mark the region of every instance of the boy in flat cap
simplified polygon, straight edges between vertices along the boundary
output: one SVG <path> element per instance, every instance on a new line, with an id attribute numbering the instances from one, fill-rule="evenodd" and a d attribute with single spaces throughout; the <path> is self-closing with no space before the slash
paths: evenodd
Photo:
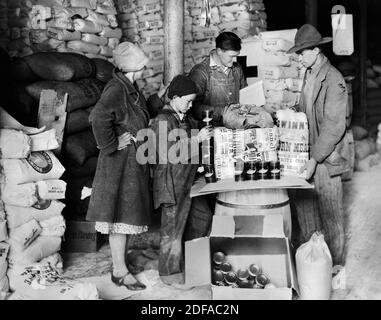
<path id="1" fill-rule="evenodd" d="M 302 234 L 302 241 L 307 241 L 315 231 L 323 231 L 333 259 L 334 264 L 344 264 L 344 230 L 341 175 L 350 169 L 349 156 L 349 141 L 346 132 L 346 118 L 348 95 L 345 81 L 339 71 L 331 65 L 329 61 L 322 51 L 320 46 L 333 40 L 329 38 L 323 38 L 313 25 L 306 24 L 299 29 L 295 38 L 295 46 L 288 51 L 300 54 L 301 63 L 306 69 L 300 104 L 299 111 L 306 113 L 309 126 L 310 152 L 310 159 L 302 170 L 306 170 L 307 180 L 314 178 L 315 190 L 297 191 L 295 197 L 298 219 Z"/>
<path id="2" fill-rule="evenodd" d="M 186 76 L 178 75 L 173 79 L 168 88 L 168 97 L 171 101 L 161 109 L 156 117 L 152 122 L 150 126 L 156 134 L 156 164 L 154 165 L 153 194 L 155 208 L 161 208 L 161 234 L 159 265 L 159 273 L 164 283 L 172 284 L 170 276 L 183 272 L 182 240 L 191 207 L 190 191 L 198 168 L 198 157 L 199 143 L 211 137 L 211 129 L 207 128 L 197 131 L 197 122 L 187 113 L 192 106 L 192 102 L 196 98 L 197 88 L 194 82 Z M 196 129 L 193 135 L 191 129 Z"/>

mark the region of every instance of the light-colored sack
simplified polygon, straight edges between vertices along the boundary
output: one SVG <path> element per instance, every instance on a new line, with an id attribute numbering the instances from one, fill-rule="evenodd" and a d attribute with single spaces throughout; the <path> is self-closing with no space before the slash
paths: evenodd
<path id="1" fill-rule="evenodd" d="M 92 43 L 87 42 L 80 40 L 75 40 L 71 41 L 68 41 L 67 43 L 67 47 L 70 49 L 81 52 L 86 53 L 98 54 L 100 51 L 100 46 L 97 45 Z"/>
<path id="2" fill-rule="evenodd" d="M 283 39 L 289 42 L 294 43 L 296 34 L 297 33 L 297 29 L 289 29 L 285 30 L 267 31 L 265 31 L 260 33 L 259 36 L 262 40 L 275 39 Z"/>
<path id="3" fill-rule="evenodd" d="M 97 24 L 105 26 L 109 26 L 109 22 L 107 18 L 108 17 L 104 15 L 96 12 L 94 11 L 89 10 L 87 20 L 91 21 Z"/>
<path id="4" fill-rule="evenodd" d="M 107 57 L 112 57 L 113 55 L 113 49 L 107 46 L 100 46 L 100 54 Z"/>
<path id="5" fill-rule="evenodd" d="M 359 160 L 360 159 L 355 159 L 355 163 L 354 168 L 355 171 L 366 172 L 370 170 L 373 167 L 381 163 L 381 157 L 380 153 L 374 153 L 376 154 L 372 154 L 363 159 Z"/>
<path id="6" fill-rule="evenodd" d="M 3 158 L 14 159 L 18 159 L 27 158 L 31 151 L 31 141 L 30 137 L 21 131 L 17 130 L 9 129 L 0 129 L 0 157 Z"/>
<path id="7" fill-rule="evenodd" d="M 52 28 L 48 28 L 47 33 L 47 35 L 51 38 L 52 38 L 63 41 L 78 40 L 82 39 L 81 38 L 81 32 L 72 30 L 74 31 L 64 29 L 60 29 L 51 27 Z"/>
<path id="8" fill-rule="evenodd" d="M 8 237 L 7 226 L 7 220 L 0 219 L 0 242 L 5 241 L 6 241 Z"/>
<path id="9" fill-rule="evenodd" d="M 289 49 L 293 47 L 293 42 L 288 41 L 284 39 L 265 39 L 263 40 L 262 41 L 262 46 L 264 50 L 269 51 L 280 51 L 285 52 L 289 50 Z"/>
<path id="10" fill-rule="evenodd" d="M 280 66 L 281 67 L 273 66 L 258 66 L 258 72 L 259 78 L 264 79 L 273 79 L 294 78 L 298 78 L 299 74 L 299 72 L 296 64 L 290 64 L 292 65 L 288 67 L 284 67 Z"/>
<path id="11" fill-rule="evenodd" d="M 25 266 L 16 266 L 8 270 L 8 274 L 11 291 L 20 292 L 22 299 L 41 300 L 94 300 L 98 299 L 98 292 L 95 284 L 79 282 L 63 276 L 61 273 L 48 263 L 44 262 L 45 263 L 36 263 Z"/>
<path id="12" fill-rule="evenodd" d="M 67 183 L 65 181 L 56 179 L 54 180 L 46 180 L 37 182 L 37 189 L 39 198 L 45 200 L 55 200 L 64 199 L 65 197 L 66 187 Z"/>
<path id="13" fill-rule="evenodd" d="M 59 144 L 56 137 L 56 129 L 53 128 L 53 129 L 37 134 L 29 136 L 31 140 L 31 150 L 32 152 L 43 151 L 47 151 L 57 149 L 59 146 Z"/>
<path id="14" fill-rule="evenodd" d="M 10 248 L 8 256 L 8 260 L 10 268 L 16 265 L 24 266 L 32 264 L 38 262 L 47 257 L 59 251 L 61 247 L 61 237 L 53 237 L 39 236 L 25 250 L 21 250 L 14 246 L 10 246 Z"/>
<path id="15" fill-rule="evenodd" d="M 1 159 L 0 162 L 3 168 L 6 182 L 12 184 L 19 184 L 44 180 L 59 179 L 65 171 L 65 169 L 54 154 L 50 151 L 42 151 L 40 152 L 32 152 L 27 159 Z"/>
<path id="16" fill-rule="evenodd" d="M 5 204 L 5 209 L 7 213 L 7 220 L 9 228 L 15 228 L 21 225 L 26 223 L 31 220 L 34 219 L 39 222 L 43 221 L 50 218 L 61 214 L 65 206 L 66 205 L 59 201 L 51 201 L 40 201 L 33 206 L 28 208 L 9 205 Z"/>
<path id="17" fill-rule="evenodd" d="M 107 15 L 116 15 L 117 13 L 116 9 L 113 4 L 112 2 L 108 2 L 106 6 L 106 4 L 98 4 L 97 9 L 96 7 L 96 12 Z M 104 1 L 103 3 L 105 3 Z"/>
<path id="18" fill-rule="evenodd" d="M 97 0 L 70 0 L 70 3 L 71 7 L 85 8 L 89 9 L 94 10 L 97 8 Z"/>
<path id="19" fill-rule="evenodd" d="M 355 157 L 357 160 L 361 160 L 376 152 L 377 152 L 377 146 L 376 141 L 371 137 L 369 137 L 362 140 L 357 140 L 353 143 L 355 143 Z"/>
<path id="20" fill-rule="evenodd" d="M 79 31 L 83 33 L 98 33 L 102 31 L 103 26 L 92 21 L 81 19 L 77 18 L 79 19 L 74 19 L 73 23 L 75 30 Z"/>
<path id="21" fill-rule="evenodd" d="M 9 239 L 8 241 L 14 251 L 16 246 L 17 249 L 22 251 L 28 248 L 31 244 L 39 235 L 42 231 L 42 229 L 38 222 L 34 218 L 28 222 L 16 228 L 9 228 Z"/>
<path id="22" fill-rule="evenodd" d="M 93 44 L 102 46 L 107 45 L 108 42 L 106 38 L 100 36 L 94 35 L 96 34 L 83 33 L 82 36 L 81 40 L 87 42 L 88 42 Z"/>
<path id="23" fill-rule="evenodd" d="M 28 183 L 16 185 L 14 184 L 7 183 L 2 185 L 1 184 L 2 200 L 6 205 L 11 205 L 21 207 L 30 207 L 37 203 L 38 199 L 37 194 L 37 187 L 35 183 Z"/>
<path id="24" fill-rule="evenodd" d="M 290 106 L 294 106 L 296 105 L 299 98 L 298 94 L 288 90 L 280 90 L 282 91 L 276 90 L 267 90 L 265 93 L 266 98 L 266 102 L 273 103 L 277 103 L 281 104 L 282 103 L 286 103 L 290 105 Z"/>
<path id="25" fill-rule="evenodd" d="M 330 298 L 332 278 L 332 258 L 328 247 L 322 234 L 316 233 L 312 235 L 310 240 L 299 247 L 296 253 L 296 262 L 297 276 L 300 292 L 300 298 L 303 300 L 327 300 Z"/>
<path id="26" fill-rule="evenodd" d="M 8 267 L 7 258 L 8 253 L 9 249 L 9 244 L 8 244 L 4 242 L 0 242 L 0 280 L 6 276 L 6 272 Z M 0 287 L 0 292 L 1 290 L 1 285 Z"/>
<path id="27" fill-rule="evenodd" d="M 40 222 L 40 224 L 42 228 L 41 236 L 52 236 L 61 237 L 64 235 L 66 227 L 65 221 L 62 215 L 58 215 L 46 220 Z"/>
<path id="28" fill-rule="evenodd" d="M 99 34 L 100 34 L 101 37 L 110 38 L 115 38 L 120 39 L 122 36 L 122 32 L 120 28 L 115 28 L 115 29 L 108 27 L 102 27 L 102 29 Z"/>
<path id="29" fill-rule="evenodd" d="M 5 278 L 0 279 L 0 293 L 5 293 L 9 292 L 10 288 L 8 277 L 3 277 Z"/>
<path id="30" fill-rule="evenodd" d="M 307 118 L 305 113 L 299 112 L 289 109 L 285 109 L 276 111 L 276 116 L 278 120 L 279 136 L 279 141 L 280 145 L 278 154 L 281 167 L 281 171 L 284 176 L 297 176 L 303 178 L 305 177 L 306 171 L 300 174 L 300 171 L 304 165 L 309 161 L 309 135 Z"/>

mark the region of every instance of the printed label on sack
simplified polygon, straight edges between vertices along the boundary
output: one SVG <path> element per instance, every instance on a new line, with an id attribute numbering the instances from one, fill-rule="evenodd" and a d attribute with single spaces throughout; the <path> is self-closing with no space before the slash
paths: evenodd
<path id="1" fill-rule="evenodd" d="M 34 152 L 26 159 L 27 161 L 33 169 L 39 173 L 45 174 L 50 172 L 51 171 L 53 167 L 53 163 L 51 158 L 46 152 L 42 151 L 40 152 Z"/>

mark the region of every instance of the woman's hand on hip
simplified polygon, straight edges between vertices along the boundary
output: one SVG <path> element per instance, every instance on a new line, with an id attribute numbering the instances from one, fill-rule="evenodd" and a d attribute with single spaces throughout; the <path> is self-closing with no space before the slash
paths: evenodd
<path id="1" fill-rule="evenodd" d="M 131 133 L 127 132 L 126 132 L 121 135 L 117 137 L 118 141 L 118 145 L 117 150 L 121 150 L 127 147 L 127 145 L 129 145 L 131 144 L 131 140 L 133 140 L 133 137 Z"/>

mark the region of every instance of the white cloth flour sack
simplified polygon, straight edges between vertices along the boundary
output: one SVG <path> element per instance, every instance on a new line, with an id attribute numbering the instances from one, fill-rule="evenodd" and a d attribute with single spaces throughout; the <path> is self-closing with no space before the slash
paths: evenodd
<path id="1" fill-rule="evenodd" d="M 13 184 L 18 184 L 53 179 L 59 179 L 65 171 L 65 169 L 56 157 L 51 151 L 41 151 L 39 152 L 32 152 L 27 159 L 1 159 L 0 162 L 3 168 L 6 182 Z"/>
<path id="2" fill-rule="evenodd" d="M 67 183 L 65 181 L 61 180 L 43 180 L 45 181 L 41 181 L 37 182 L 37 186 L 38 194 L 40 199 L 49 200 L 54 200 L 63 199 L 65 198 L 66 188 Z"/>
<path id="3" fill-rule="evenodd" d="M 14 246 L 10 246 L 8 261 L 11 267 L 15 265 L 23 265 L 23 266 L 31 264 L 38 262 L 47 257 L 59 251 L 61 247 L 61 243 L 62 241 L 61 237 L 39 236 L 29 245 L 29 247 L 23 250 Z"/>
<path id="4" fill-rule="evenodd" d="M 276 116 L 277 114 L 279 133 L 279 141 L 280 145 L 278 153 L 281 167 L 281 171 L 284 176 L 297 176 L 305 179 L 305 172 L 300 175 L 300 171 L 304 165 L 309 161 L 309 135 L 307 118 L 304 112 L 294 112 L 296 111 L 289 109 L 277 111 Z"/>
<path id="5" fill-rule="evenodd" d="M 31 140 L 31 150 L 32 152 L 43 151 L 53 150 L 58 148 L 59 144 L 56 137 L 56 129 L 52 129 L 35 135 L 31 135 L 29 136 Z"/>
<path id="6" fill-rule="evenodd" d="M 2 185 L 1 184 L 2 194 L 2 201 L 7 205 L 11 205 L 23 207 L 30 207 L 37 203 L 38 199 L 37 194 L 37 187 L 35 183 L 29 183 L 17 185 L 7 183 Z"/>
<path id="7" fill-rule="evenodd" d="M 17 130 L 9 129 L 0 129 L 0 154 L 1 158 L 12 159 L 18 159 L 27 158 L 31 152 L 31 141 L 30 137 L 21 131 Z"/>
<path id="8" fill-rule="evenodd" d="M 38 222 L 34 218 L 28 222 L 16 228 L 9 228 L 9 242 L 13 248 L 13 246 L 17 246 L 17 248 L 21 250 L 25 250 L 39 235 L 42 231 L 42 229 Z"/>
<path id="9" fill-rule="evenodd" d="M 34 206 L 27 208 L 9 205 L 5 205 L 5 209 L 7 213 L 7 222 L 9 228 L 15 228 L 21 225 L 26 223 L 31 220 L 34 219 L 39 222 L 61 214 L 62 211 L 65 206 L 66 205 L 59 201 L 46 200 L 37 202 Z"/>

